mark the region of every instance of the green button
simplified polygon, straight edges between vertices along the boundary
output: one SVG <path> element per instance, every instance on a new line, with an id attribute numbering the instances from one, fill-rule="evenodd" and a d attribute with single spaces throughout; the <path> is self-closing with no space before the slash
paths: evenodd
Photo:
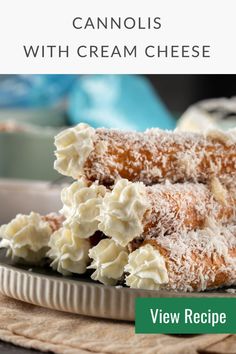
<path id="1" fill-rule="evenodd" d="M 135 332 L 137 333 L 190 334 L 219 333 L 228 333 L 232 334 L 236 333 L 236 297 L 230 298 L 137 298 L 135 306 Z"/>

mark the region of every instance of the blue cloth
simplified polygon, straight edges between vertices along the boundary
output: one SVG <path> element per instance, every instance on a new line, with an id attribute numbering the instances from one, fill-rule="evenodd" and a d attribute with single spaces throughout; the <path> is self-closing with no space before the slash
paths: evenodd
<path id="1" fill-rule="evenodd" d="M 128 75 L 84 75 L 79 77 L 69 97 L 69 106 L 68 111 L 70 124 L 74 125 L 80 122 L 86 122 L 94 127 L 99 127 L 101 126 L 110 128 L 143 130 L 153 127 L 158 127 L 164 129 L 173 129 L 175 126 L 175 120 L 163 104 L 161 100 L 154 91 L 148 80 L 144 76 Z"/>
<path id="2" fill-rule="evenodd" d="M 66 96 L 71 89 L 77 77 L 74 75 L 4 75 L 0 77 L 0 108 L 36 108 L 49 107 L 57 104 L 60 100 Z"/>
<path id="3" fill-rule="evenodd" d="M 151 127 L 159 127 L 165 129 L 171 129 L 175 127 L 175 121 L 153 89 L 152 86 L 145 77 L 137 75 L 27 75 L 4 75 L 0 77 L 0 108 L 48 108 L 56 106 L 61 102 L 68 98 L 68 110 L 69 124 L 72 125 L 82 122 L 86 122 L 95 127 L 101 126 L 122 129 L 144 130 Z"/>

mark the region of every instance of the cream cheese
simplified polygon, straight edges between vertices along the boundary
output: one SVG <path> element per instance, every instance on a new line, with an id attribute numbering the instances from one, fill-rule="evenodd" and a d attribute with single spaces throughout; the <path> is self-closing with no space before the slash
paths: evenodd
<path id="1" fill-rule="evenodd" d="M 132 183 L 125 179 L 120 179 L 116 184 L 112 192 L 107 192 L 104 198 L 101 206 L 99 230 L 111 238 L 124 247 L 132 240 L 143 232 L 143 217 L 148 206 L 145 196 L 145 188 L 143 183 Z"/>
<path id="2" fill-rule="evenodd" d="M 81 239 L 77 237 L 74 237 L 70 229 L 65 227 L 64 227 L 53 233 L 50 239 L 49 244 L 50 249 L 46 255 L 52 260 L 51 267 L 56 270 L 60 273 L 64 275 L 68 275 L 72 273 L 76 273 L 80 274 L 84 273 L 89 262 L 89 258 L 88 253 L 90 246 L 90 242 L 87 240 Z"/>
<path id="3" fill-rule="evenodd" d="M 89 250 L 89 257 L 93 260 L 91 264 L 87 269 L 95 269 L 95 272 L 91 276 L 92 279 L 100 282 L 106 285 L 114 285 L 122 278 L 124 271 L 124 267 L 127 263 L 128 259 L 128 253 L 127 249 L 121 246 L 111 239 L 103 239 L 94 247 Z"/>
<path id="4" fill-rule="evenodd" d="M 61 194 L 61 198 L 63 205 L 61 212 L 66 218 L 63 226 L 69 227 L 74 235 L 83 238 L 87 238 L 93 235 L 98 229 L 100 209 L 101 204 L 104 196 L 106 192 L 106 188 L 95 183 L 89 186 L 85 179 L 81 178 L 81 179 L 75 182 L 70 186 L 63 189 Z"/>
<path id="5" fill-rule="evenodd" d="M 76 126 L 62 131 L 55 138 L 55 143 L 56 149 L 55 153 L 56 157 L 56 160 L 54 164 L 54 168 L 60 173 L 66 176 L 69 176 L 75 179 L 80 178 L 83 174 L 84 165 L 89 155 L 94 149 L 94 145 L 95 129 L 86 124 L 81 123 Z"/>
<path id="6" fill-rule="evenodd" d="M 142 246 L 133 252 L 129 254 L 128 263 L 125 267 L 125 272 L 129 273 L 126 277 L 126 285 L 132 288 L 148 289 L 153 290 L 160 290 L 161 286 L 168 283 L 169 279 L 164 257 L 160 253 L 159 251 L 149 244 L 144 245 L 146 246 Z"/>
<path id="7" fill-rule="evenodd" d="M 0 227 L 0 236 L 2 239 L 0 242 L 0 248 L 7 248 L 7 255 L 13 258 L 20 258 L 24 259 L 27 263 L 38 263 L 45 255 L 48 249 L 48 244 L 51 233 L 52 235 L 52 230 L 49 223 L 43 220 L 40 214 L 32 212 L 28 215 L 18 214 L 12 221 L 7 224 Z"/>

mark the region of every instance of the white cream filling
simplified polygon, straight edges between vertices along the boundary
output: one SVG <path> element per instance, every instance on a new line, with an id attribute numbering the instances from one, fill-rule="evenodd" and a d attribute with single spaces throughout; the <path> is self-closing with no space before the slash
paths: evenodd
<path id="1" fill-rule="evenodd" d="M 133 252 L 129 254 L 128 263 L 125 267 L 125 272 L 129 273 L 126 277 L 126 285 L 132 288 L 148 289 L 153 290 L 159 290 L 163 284 L 168 284 L 169 279 L 164 257 L 161 255 L 159 251 L 149 244 L 144 245 L 146 246 L 142 246 Z"/>
<path id="2" fill-rule="evenodd" d="M 0 227 L 0 238 L 3 238 L 0 242 L 0 248 L 7 248 L 7 255 L 13 258 L 20 258 L 24 259 L 27 263 L 38 263 L 45 255 L 48 249 L 48 244 L 51 233 L 52 235 L 52 230 L 48 222 L 42 220 L 42 215 L 32 212 L 28 215 L 19 214 L 9 223 Z"/>
<path id="3" fill-rule="evenodd" d="M 59 133 L 55 138 L 55 143 L 56 149 L 55 153 L 56 157 L 56 160 L 54 164 L 54 168 L 60 173 L 66 176 L 70 176 L 76 179 L 83 175 L 84 165 L 89 155 L 94 149 L 94 145 L 95 129 L 86 124 L 81 123 L 76 126 L 65 130 Z"/>
<path id="4" fill-rule="evenodd" d="M 92 279 L 100 282 L 106 285 L 115 285 L 118 280 L 122 278 L 124 271 L 124 267 L 127 263 L 128 259 L 128 253 L 127 249 L 119 245 L 111 239 L 103 239 L 94 247 L 89 250 L 89 257 L 93 260 L 90 266 L 88 266 L 88 269 L 95 269 L 95 272 L 91 276 Z"/>
<path id="5" fill-rule="evenodd" d="M 50 249 L 46 255 L 52 260 L 51 267 L 55 270 L 64 275 L 68 275 L 74 273 L 83 274 L 86 270 L 89 260 L 88 252 L 90 247 L 90 242 L 87 240 L 81 239 L 77 237 L 74 237 L 70 229 L 65 227 L 64 227 L 53 233 L 50 239 L 49 244 Z"/>
<path id="6" fill-rule="evenodd" d="M 100 213 L 100 223 L 98 226 L 100 231 L 113 239 L 122 246 L 127 246 L 128 243 L 143 232 L 143 218 L 145 211 L 149 208 L 145 196 L 145 186 L 141 183 L 132 183 L 125 179 L 120 179 L 116 184 L 112 192 L 107 192 L 102 203 Z"/>
<path id="7" fill-rule="evenodd" d="M 74 235 L 83 238 L 87 238 L 93 235 L 98 229 L 100 209 L 101 204 L 104 196 L 106 192 L 106 188 L 95 183 L 89 186 L 85 179 L 81 178 L 81 179 L 75 182 L 70 186 L 63 189 L 61 194 L 61 198 L 63 205 L 61 212 L 66 218 L 63 226 L 69 227 Z"/>

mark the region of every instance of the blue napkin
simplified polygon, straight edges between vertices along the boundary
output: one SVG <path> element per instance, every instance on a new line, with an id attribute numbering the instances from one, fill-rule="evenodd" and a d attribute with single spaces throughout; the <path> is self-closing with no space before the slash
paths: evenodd
<path id="1" fill-rule="evenodd" d="M 0 75 L 0 108 L 38 108 L 55 106 L 66 96 L 71 89 L 77 78 L 75 75 Z"/>
<path id="2" fill-rule="evenodd" d="M 175 120 L 154 91 L 150 83 L 145 77 L 136 75 L 84 75 L 79 77 L 69 96 L 69 108 L 68 106 L 69 122 L 72 125 L 77 124 L 80 122 L 86 122 L 94 127 L 104 127 L 131 130 L 144 130 L 148 128 L 157 127 L 164 129 L 171 129 L 175 128 Z"/>

